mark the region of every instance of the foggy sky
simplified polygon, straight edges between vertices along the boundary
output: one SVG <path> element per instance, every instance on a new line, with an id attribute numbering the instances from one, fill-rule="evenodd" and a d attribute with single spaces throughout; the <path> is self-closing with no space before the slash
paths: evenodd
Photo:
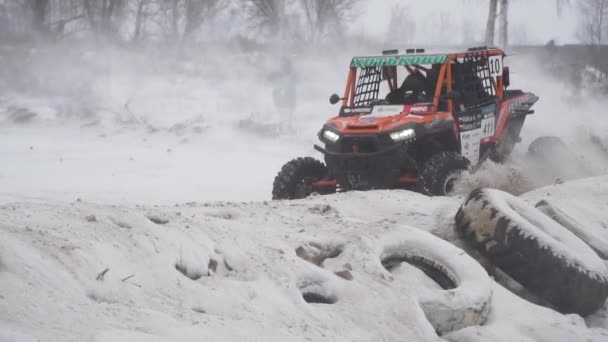
<path id="1" fill-rule="evenodd" d="M 481 39 L 485 27 L 489 0 L 373 0 L 366 2 L 363 6 L 361 16 L 353 28 L 353 32 L 380 38 L 385 36 L 392 6 L 397 2 L 409 6 L 416 20 L 417 28 L 414 37 L 416 42 L 445 43 L 445 37 L 439 37 L 437 28 L 441 11 L 445 12 L 450 17 L 450 21 L 457 31 L 457 35 L 453 38 L 457 44 L 464 40 L 459 29 L 467 19 L 477 32 L 477 40 Z M 559 17 L 557 13 L 554 0 L 511 0 L 510 19 L 510 39 L 512 44 L 543 44 L 554 38 L 558 44 L 577 43 L 577 26 L 575 9 L 571 6 L 564 9 Z"/>

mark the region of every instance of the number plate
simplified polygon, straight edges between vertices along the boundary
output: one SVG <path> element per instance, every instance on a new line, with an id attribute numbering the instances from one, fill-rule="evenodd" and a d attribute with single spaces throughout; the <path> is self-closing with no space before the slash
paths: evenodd
<path id="1" fill-rule="evenodd" d="M 503 57 L 501 56 L 490 56 L 488 62 L 489 66 L 490 74 L 491 77 L 495 77 L 502 76 L 503 72 Z"/>
<path id="2" fill-rule="evenodd" d="M 495 116 L 491 116 L 486 118 L 482 119 L 481 127 L 482 133 L 482 138 L 493 137 L 495 134 Z"/>

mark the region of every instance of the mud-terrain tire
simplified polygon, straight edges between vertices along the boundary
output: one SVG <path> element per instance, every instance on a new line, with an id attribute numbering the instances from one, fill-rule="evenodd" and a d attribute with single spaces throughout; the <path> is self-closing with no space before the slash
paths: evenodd
<path id="1" fill-rule="evenodd" d="M 534 157 L 543 159 L 552 158 L 558 157 L 559 155 L 567 153 L 568 148 L 566 144 L 560 138 L 553 136 L 541 136 L 532 141 L 528 148 L 529 155 Z"/>
<path id="2" fill-rule="evenodd" d="M 576 313 L 583 316 L 590 314 L 602 306 L 608 294 L 608 272 L 605 262 L 585 243 L 565 228 L 519 198 L 499 190 L 485 189 L 477 189 L 468 196 L 456 215 L 456 231 L 484 255 L 500 269 L 525 287 L 532 293 L 553 305 L 562 313 Z"/>
<path id="3" fill-rule="evenodd" d="M 418 173 L 417 186 L 418 191 L 431 196 L 448 196 L 461 173 L 468 170 L 470 165 L 469 161 L 464 157 L 454 152 L 441 152 L 434 155 L 426 161 Z"/>
<path id="4" fill-rule="evenodd" d="M 541 200 L 534 206 L 539 210 L 552 219 L 570 231 L 582 240 L 588 245 L 604 260 L 608 260 L 608 232 L 606 229 L 599 227 L 587 226 L 556 206 L 545 200 Z"/>
<path id="5" fill-rule="evenodd" d="M 382 265 L 389 272 L 404 261 L 420 269 L 443 289 L 433 291 L 424 296 L 419 296 L 418 300 L 428 320 L 440 335 L 470 326 L 484 324 L 490 309 L 492 296 L 492 283 L 487 273 L 480 264 L 462 250 L 448 242 L 420 229 L 408 227 L 403 227 L 399 233 L 386 236 L 381 243 L 380 261 Z"/>
<path id="6" fill-rule="evenodd" d="M 578 178 L 589 173 L 585 165 L 576 155 L 560 138 L 552 136 L 543 136 L 534 140 L 530 145 L 528 149 L 528 157 L 531 159 L 532 165 L 536 164 L 544 178 L 548 178 L 552 181 L 559 182 Z"/>
<path id="7" fill-rule="evenodd" d="M 311 183 L 324 179 L 327 175 L 328 171 L 326 167 L 322 162 L 310 157 L 299 158 L 294 159 L 285 164 L 275 178 L 273 184 L 272 196 L 273 200 L 290 199 L 299 199 L 307 197 L 313 192 Z"/>

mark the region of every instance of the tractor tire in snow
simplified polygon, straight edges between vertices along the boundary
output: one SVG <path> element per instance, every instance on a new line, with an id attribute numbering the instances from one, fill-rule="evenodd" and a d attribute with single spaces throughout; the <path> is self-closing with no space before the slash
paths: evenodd
<path id="1" fill-rule="evenodd" d="M 488 189 L 477 189 L 470 194 L 460 208 L 456 216 L 456 231 L 487 257 L 500 269 L 525 287 L 532 293 L 553 305 L 562 313 L 576 313 L 583 316 L 590 314 L 602 306 L 608 294 L 608 270 L 604 261 L 588 246 L 576 236 L 532 206 L 517 197 L 501 191 Z"/>
<path id="2" fill-rule="evenodd" d="M 603 228 L 587 226 L 568 214 L 564 211 L 548 202 L 545 199 L 535 204 L 536 208 L 561 225 L 566 228 L 592 248 L 602 259 L 608 260 L 608 233 Z"/>
<path id="3" fill-rule="evenodd" d="M 390 272 L 405 261 L 421 270 L 444 290 L 429 291 L 426 295 L 420 294 L 418 300 L 428 320 L 440 335 L 467 327 L 484 323 L 490 309 L 492 294 L 492 283 L 486 271 L 471 257 L 456 246 L 429 233 L 415 228 L 405 227 L 400 233 L 388 236 L 383 240 L 380 260 L 385 269 Z"/>
<path id="4" fill-rule="evenodd" d="M 299 199 L 307 197 L 313 192 L 312 183 L 324 179 L 327 175 L 328 171 L 326 167 L 322 162 L 310 157 L 293 159 L 285 164 L 275 178 L 273 184 L 272 196 L 273 200 L 290 199 Z"/>
<path id="5" fill-rule="evenodd" d="M 449 196 L 453 190 L 454 184 L 463 172 L 468 170 L 470 165 L 469 161 L 464 157 L 454 152 L 442 152 L 434 155 L 426 161 L 418 173 L 418 188 L 420 192 L 432 196 Z"/>

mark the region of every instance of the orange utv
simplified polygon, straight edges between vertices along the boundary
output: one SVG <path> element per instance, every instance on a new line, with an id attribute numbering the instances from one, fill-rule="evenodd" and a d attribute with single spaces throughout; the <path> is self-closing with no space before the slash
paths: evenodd
<path id="1" fill-rule="evenodd" d="M 496 48 L 469 48 L 466 52 L 429 54 L 421 49 L 409 49 L 401 53 L 397 50 L 385 51 L 379 56 L 354 57 L 351 62 L 345 90 L 342 96 L 335 94 L 330 97 L 330 104 L 341 103 L 339 115 L 327 121 L 318 134 L 323 146 L 314 145 L 315 149 L 324 155 L 325 163 L 309 157 L 295 159 L 284 165 L 274 180 L 272 199 L 301 199 L 313 193 L 326 194 L 338 191 L 405 188 L 431 195 L 448 195 L 462 172 L 476 168 L 487 159 L 501 161 L 507 158 L 520 138 L 520 133 L 526 116 L 534 112 L 530 109 L 539 98 L 532 93 L 509 89 L 509 68 L 503 66 L 504 52 Z"/>

